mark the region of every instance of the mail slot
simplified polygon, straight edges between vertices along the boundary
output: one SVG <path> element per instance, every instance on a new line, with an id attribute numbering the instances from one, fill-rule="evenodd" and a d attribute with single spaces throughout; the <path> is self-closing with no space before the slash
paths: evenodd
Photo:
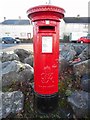
<path id="1" fill-rule="evenodd" d="M 55 26 L 39 26 L 39 32 L 55 32 Z"/>
<path id="2" fill-rule="evenodd" d="M 50 101 L 50 96 L 53 96 L 57 94 L 58 92 L 58 71 L 59 67 L 58 63 L 59 57 L 59 27 L 60 19 L 64 17 L 64 9 L 61 8 L 56 6 L 48 5 L 40 5 L 42 6 L 37 6 L 29 9 L 27 12 L 28 16 L 34 24 L 33 29 L 33 38 L 34 56 L 34 90 L 37 96 L 41 97 L 42 100 L 45 96 L 45 98 L 49 98 Z M 54 99 L 54 97 L 51 98 Z"/>

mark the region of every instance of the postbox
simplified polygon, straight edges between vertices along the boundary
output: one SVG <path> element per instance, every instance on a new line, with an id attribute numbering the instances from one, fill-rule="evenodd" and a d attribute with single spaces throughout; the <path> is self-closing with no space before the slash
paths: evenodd
<path id="1" fill-rule="evenodd" d="M 59 57 L 59 36 L 60 30 L 59 32 L 60 26 L 59 28 L 60 19 L 64 17 L 64 9 L 56 6 L 50 5 L 41 5 L 39 6 L 38 6 L 31 8 L 27 11 L 28 16 L 34 24 L 33 29 L 33 39 L 34 57 L 34 90 L 37 95 L 48 97 L 46 96 L 50 96 L 49 97 L 54 95 L 58 93 L 58 71 L 59 67 L 58 63 Z"/>

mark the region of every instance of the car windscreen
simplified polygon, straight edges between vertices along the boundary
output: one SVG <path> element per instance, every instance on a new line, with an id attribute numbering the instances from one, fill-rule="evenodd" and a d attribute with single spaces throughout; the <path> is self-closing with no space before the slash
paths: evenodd
<path id="1" fill-rule="evenodd" d="M 10 37 L 3 37 L 2 40 L 12 40 L 12 38 Z"/>

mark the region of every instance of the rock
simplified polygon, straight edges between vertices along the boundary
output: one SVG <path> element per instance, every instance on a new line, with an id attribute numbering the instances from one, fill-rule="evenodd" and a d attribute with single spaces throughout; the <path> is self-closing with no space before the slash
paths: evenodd
<path id="1" fill-rule="evenodd" d="M 32 56 L 32 52 L 22 49 L 18 49 L 14 50 L 14 53 L 18 55 L 21 62 L 24 62 L 24 59 L 30 56 L 31 54 Z"/>
<path id="2" fill-rule="evenodd" d="M 72 111 L 71 107 L 69 107 L 68 105 L 63 107 L 61 106 L 58 108 L 59 110 L 57 114 L 58 114 L 60 119 L 63 120 L 73 120 L 73 109 Z"/>
<path id="3" fill-rule="evenodd" d="M 70 46 L 66 44 L 62 47 L 60 54 L 68 61 L 71 61 L 75 58 L 76 52 L 73 47 L 73 46 L 70 45 Z"/>
<path id="4" fill-rule="evenodd" d="M 19 58 L 17 54 L 13 53 L 2 52 L 0 55 L 0 60 L 3 62 L 11 61 L 15 60 L 19 61 Z"/>
<path id="5" fill-rule="evenodd" d="M 90 92 L 90 86 L 89 88 L 90 84 L 90 75 L 88 74 L 84 74 L 81 79 L 81 87 L 84 91 L 89 92 Z"/>
<path id="6" fill-rule="evenodd" d="M 31 54 L 29 57 L 25 58 L 24 63 L 26 63 L 33 67 L 33 56 Z"/>
<path id="7" fill-rule="evenodd" d="M 73 65 L 73 69 L 76 76 L 80 76 L 81 78 L 82 75 L 90 73 L 90 59 L 82 62 L 80 62 L 78 63 Z"/>
<path id="8" fill-rule="evenodd" d="M 68 97 L 68 101 L 70 104 L 74 112 L 78 119 L 79 118 L 83 118 L 89 115 L 90 113 L 90 94 L 87 93 L 89 92 L 81 91 L 75 91 L 75 93 L 74 91 L 70 97 Z"/>
<path id="9" fill-rule="evenodd" d="M 0 103 L 2 103 L 0 106 L 0 119 L 5 118 L 11 113 L 15 113 L 14 114 L 19 112 L 19 111 L 23 109 L 24 101 L 24 96 L 22 92 L 18 91 L 13 91 L 15 92 L 7 92 L 3 93 L 5 92 L 0 92 Z"/>
<path id="10" fill-rule="evenodd" d="M 17 80 L 18 82 L 23 81 L 32 80 L 33 78 L 33 69 L 29 64 L 25 64 L 15 60 L 14 61 L 10 61 L 2 63 L 1 62 L 2 66 L 2 71 L 1 69 L 2 73 L 2 76 L 1 74 L 2 78 L 2 86 L 5 86 L 10 85 L 16 82 Z"/>
<path id="11" fill-rule="evenodd" d="M 76 56 L 77 56 L 82 53 L 82 51 L 88 46 L 84 45 L 80 45 L 82 44 L 78 45 L 73 45 L 73 49 L 76 51 Z"/>
<path id="12" fill-rule="evenodd" d="M 60 74 L 61 73 L 65 72 L 70 65 L 68 61 L 61 55 L 60 57 L 59 55 L 59 76 Z"/>
<path id="13" fill-rule="evenodd" d="M 90 59 L 90 45 L 88 45 L 82 52 L 79 56 L 80 59 L 84 61 L 85 60 Z"/>

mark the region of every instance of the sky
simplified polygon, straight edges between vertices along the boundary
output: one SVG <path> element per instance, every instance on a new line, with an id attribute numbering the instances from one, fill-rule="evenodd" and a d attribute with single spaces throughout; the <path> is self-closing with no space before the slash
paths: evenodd
<path id="1" fill-rule="evenodd" d="M 0 21 L 1 23 L 4 19 L 5 16 L 7 20 L 8 19 L 18 19 L 20 15 L 21 19 L 28 19 L 27 16 L 27 15 L 26 11 L 30 8 L 38 5 L 42 5 L 47 4 L 49 0 L 0 0 Z M 65 14 L 65 17 L 75 17 L 79 14 L 82 17 L 87 17 L 88 15 L 88 3 L 90 0 L 51 0 L 51 4 L 57 6 L 58 6 L 62 8 L 64 8 L 65 12 L 66 10 Z"/>

